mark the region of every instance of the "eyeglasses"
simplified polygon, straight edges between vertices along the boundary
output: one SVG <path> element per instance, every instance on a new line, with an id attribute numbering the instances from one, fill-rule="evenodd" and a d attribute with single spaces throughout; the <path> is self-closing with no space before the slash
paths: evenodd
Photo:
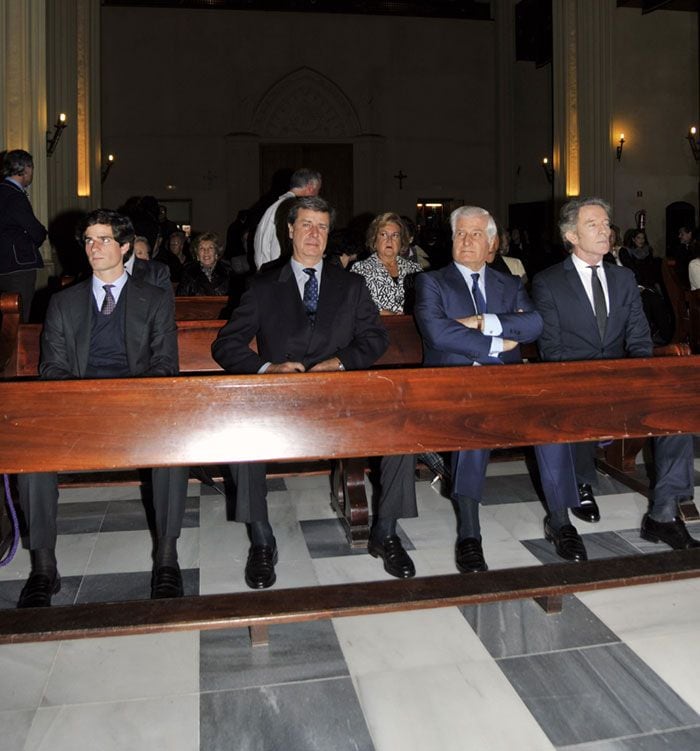
<path id="1" fill-rule="evenodd" d="M 400 232 L 394 232 L 380 231 L 378 236 L 382 239 L 389 239 L 396 240 L 400 239 Z"/>

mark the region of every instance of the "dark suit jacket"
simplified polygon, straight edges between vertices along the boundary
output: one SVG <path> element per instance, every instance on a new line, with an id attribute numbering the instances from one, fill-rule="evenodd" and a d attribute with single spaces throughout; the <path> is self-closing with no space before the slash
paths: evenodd
<path id="1" fill-rule="evenodd" d="M 43 267 L 43 261 L 38 249 L 46 238 L 47 230 L 36 218 L 26 194 L 12 182 L 5 180 L 0 183 L 0 274 L 34 269 Z"/>
<path id="2" fill-rule="evenodd" d="M 550 361 L 560 361 L 652 356 L 653 347 L 648 324 L 643 311 L 639 290 L 633 273 L 628 269 L 610 264 L 603 265 L 608 288 L 610 308 L 603 342 L 600 337 L 594 312 L 573 262 L 570 258 L 537 274 L 533 281 L 532 292 L 535 303 L 544 321 L 544 328 L 538 343 L 542 359 Z"/>
<path id="3" fill-rule="evenodd" d="M 442 269 L 417 275 L 415 315 L 424 342 L 424 364 L 438 366 L 471 365 L 475 362 L 483 364 L 498 364 L 520 362 L 519 347 L 495 357 L 488 356 L 493 339 L 474 329 L 468 329 L 455 320 L 476 314 L 468 286 L 454 261 Z M 488 312 L 497 314 L 503 327 L 502 338 L 524 343 L 534 341 L 540 334 L 542 322 L 518 277 L 502 273 L 486 267 L 484 279 Z"/>
<path id="4" fill-rule="evenodd" d="M 179 369 L 177 335 L 174 313 L 174 298 L 164 290 L 131 277 L 122 293 L 125 297 L 126 311 L 125 335 L 128 365 L 132 376 L 163 376 L 176 375 Z M 91 326 L 93 318 L 94 298 L 92 294 L 92 280 L 88 279 L 53 295 L 50 300 L 41 340 L 40 376 L 44 379 L 55 380 L 84 378 L 88 362 Z"/>
<path id="5" fill-rule="evenodd" d="M 261 272 L 254 276 L 230 320 L 221 330 L 212 347 L 213 358 L 228 372 L 240 374 L 255 374 L 266 362 L 277 363 L 288 361 L 302 362 L 307 370 L 319 362 L 337 356 L 347 370 L 368 368 L 384 353 L 388 345 L 388 336 L 362 277 L 351 274 L 328 263 L 323 264 L 315 326 L 309 323 L 290 262 Z M 248 346 L 253 337 L 257 337 L 258 354 Z"/>

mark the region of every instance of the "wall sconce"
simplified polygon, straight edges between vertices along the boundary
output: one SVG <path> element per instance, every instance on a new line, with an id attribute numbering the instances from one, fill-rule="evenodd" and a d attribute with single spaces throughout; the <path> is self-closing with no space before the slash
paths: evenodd
<path id="1" fill-rule="evenodd" d="M 689 142 L 693 155 L 696 161 L 700 160 L 700 143 L 697 138 L 697 129 L 695 126 L 691 126 L 688 133 L 687 138 Z"/>
<path id="2" fill-rule="evenodd" d="M 542 160 L 542 166 L 548 182 L 551 184 L 553 183 L 553 179 L 554 173 L 553 167 L 546 156 Z"/>
<path id="3" fill-rule="evenodd" d="M 107 163 L 101 174 L 101 181 L 103 184 L 106 180 L 111 170 L 115 160 L 114 154 L 109 154 L 107 157 Z"/>
<path id="4" fill-rule="evenodd" d="M 54 127 L 53 135 L 50 131 L 47 131 L 47 156 L 51 157 L 55 150 L 60 139 L 61 135 L 67 124 L 66 120 L 66 116 L 64 113 L 60 113 Z"/>
<path id="5" fill-rule="evenodd" d="M 619 162 L 622 155 L 624 143 L 625 142 L 624 133 L 620 133 L 619 141 L 618 144 L 619 144 L 616 148 L 616 157 Z"/>

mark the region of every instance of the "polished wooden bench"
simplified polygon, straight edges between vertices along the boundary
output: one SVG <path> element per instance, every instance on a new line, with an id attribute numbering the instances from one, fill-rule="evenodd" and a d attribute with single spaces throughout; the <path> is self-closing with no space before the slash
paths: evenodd
<path id="1" fill-rule="evenodd" d="M 505 390 L 488 368 L 432 368 L 251 376 L 214 375 L 110 380 L 0 382 L 0 472 L 105 470 L 110 468 L 257 461 L 300 461 L 339 457 L 520 446 L 549 442 L 593 441 L 700 431 L 700 360 L 692 356 L 509 366 L 509 387 Z M 0 643 L 246 626 L 260 642 L 268 624 L 530 597 L 558 601 L 565 593 L 700 576 L 700 551 L 688 550 L 617 559 L 413 579 L 193 597 L 176 600 L 83 605 L 39 610 L 0 611 Z M 94 414 L 110 413 L 110 433 L 94 432 Z M 147 410 L 134 410 L 134 404 L 147 405 Z"/>
<path id="2" fill-rule="evenodd" d="M 175 316 L 177 321 L 192 320 L 218 320 L 227 318 L 226 311 L 229 302 L 229 298 L 225 296 L 175 296 Z"/>

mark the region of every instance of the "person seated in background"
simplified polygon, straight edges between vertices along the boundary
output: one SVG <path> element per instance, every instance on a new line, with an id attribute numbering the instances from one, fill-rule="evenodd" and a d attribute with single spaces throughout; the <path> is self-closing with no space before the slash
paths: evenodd
<path id="1" fill-rule="evenodd" d="M 350 270 L 364 277 L 369 292 L 381 315 L 398 315 L 412 312 L 413 300 L 414 276 L 423 270 L 418 263 L 406 259 L 400 256 L 400 249 L 409 245 L 409 233 L 399 214 L 388 212 L 379 215 L 372 221 L 367 232 L 367 247 L 374 251 L 366 260 L 355 263 Z"/>
<path id="2" fill-rule="evenodd" d="M 698 243 L 695 229 L 689 226 L 681 226 L 678 231 L 678 244 L 673 248 L 669 248 L 669 257 L 675 259 L 676 265 L 676 273 L 682 284 L 687 288 L 689 284 L 689 266 L 692 261 L 700 256 L 700 245 Z"/>
<path id="3" fill-rule="evenodd" d="M 151 255 L 151 246 L 146 236 L 136 235 L 133 241 L 133 254 L 135 257 L 144 261 L 150 261 Z"/>
<path id="4" fill-rule="evenodd" d="M 497 240 L 490 251 L 487 260 L 487 264 L 495 270 L 510 274 L 521 279 L 523 285 L 527 285 L 527 273 L 520 259 L 509 256 L 509 242 L 510 234 L 507 228 L 502 228 L 498 234 Z"/>
<path id="5" fill-rule="evenodd" d="M 173 282 L 179 282 L 182 277 L 184 266 L 191 260 L 187 250 L 187 238 L 185 234 L 182 230 L 177 230 L 172 233 L 168 239 L 166 247 L 161 247 L 158 253 L 154 253 L 153 258 L 167 265 L 170 271 L 170 277 Z"/>
<path id="6" fill-rule="evenodd" d="M 416 224 L 408 217 L 402 214 L 401 218 L 405 225 L 409 236 L 408 245 L 402 248 L 400 252 L 401 256 L 408 260 L 413 261 L 419 264 L 423 270 L 428 270 L 431 266 L 430 259 L 426 251 L 414 242 L 416 231 Z"/>
<path id="7" fill-rule="evenodd" d="M 623 248 L 621 233 L 620 228 L 616 225 L 612 224 L 610 225 L 609 246 L 609 250 L 606 254 L 603 259 L 604 262 L 614 264 L 621 267 L 623 264 L 620 258 L 620 253 Z"/>
<path id="8" fill-rule="evenodd" d="M 339 229 L 331 232 L 329 236 L 328 244 L 325 251 L 324 260 L 331 264 L 339 266 L 346 269 L 356 261 L 363 249 L 360 243 L 357 242 L 352 232 L 345 229 Z"/>
<path id="9" fill-rule="evenodd" d="M 228 296 L 231 288 L 231 268 L 229 263 L 221 258 L 223 249 L 216 233 L 203 233 L 195 238 L 192 248 L 196 260 L 184 266 L 181 278 L 176 291 L 177 296 Z"/>

